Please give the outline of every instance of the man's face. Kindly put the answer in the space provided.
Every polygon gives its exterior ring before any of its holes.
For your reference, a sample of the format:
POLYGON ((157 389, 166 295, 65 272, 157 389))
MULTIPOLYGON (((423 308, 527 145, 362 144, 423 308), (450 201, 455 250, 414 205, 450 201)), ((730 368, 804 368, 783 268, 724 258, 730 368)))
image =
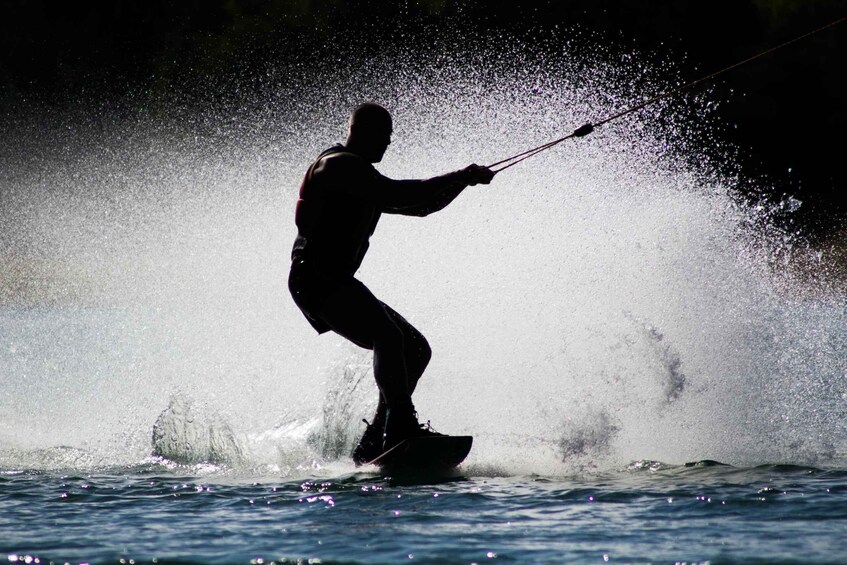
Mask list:
POLYGON ((360 115, 350 123, 347 143, 351 146, 365 159, 371 163, 380 162, 390 143, 393 130, 392 119, 386 114, 380 113, 376 115, 360 115))
POLYGON ((371 161, 374 163, 380 162, 391 142, 391 138, 393 131, 390 123, 387 128, 380 128, 379 130, 375 130, 374 133, 371 146, 373 151, 372 156, 373 160, 371 161))

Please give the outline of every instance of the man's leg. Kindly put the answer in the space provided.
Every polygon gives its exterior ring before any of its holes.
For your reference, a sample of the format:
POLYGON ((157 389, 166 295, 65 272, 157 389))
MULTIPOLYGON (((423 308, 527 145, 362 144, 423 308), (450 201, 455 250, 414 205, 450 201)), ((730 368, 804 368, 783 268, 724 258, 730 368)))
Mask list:
MULTIPOLYGON (((431 358, 431 349, 425 337, 401 315, 388 306, 382 303, 385 310, 403 334, 403 348, 404 354, 403 358, 406 371, 407 388, 411 397, 420 378, 425 370, 431 358)), ((385 397, 381 394, 373 417, 371 425, 380 429, 384 428, 387 405, 385 397)))
POLYGON ((413 393, 432 356, 432 351, 425 337, 402 316, 387 305, 383 304, 385 310, 403 334, 404 348, 404 358, 407 380, 407 385, 410 395, 413 393))
MULTIPOLYGON (((385 421, 386 441, 392 444, 410 435, 420 431, 411 399, 411 394, 431 355, 430 349, 422 335, 403 318, 376 298, 361 282, 353 279, 326 299, 319 312, 321 320, 325 321, 333 331, 362 347, 374 350, 374 376, 381 394, 372 429, 380 430, 385 421)), ((354 460, 359 457, 354 452, 354 460)))
POLYGON ((410 393, 404 355, 404 332, 396 323, 383 304, 360 282, 354 279, 350 283, 343 286, 326 299, 319 313, 321 319, 327 323, 334 332, 362 347, 374 351, 374 376, 382 396, 388 405, 397 405, 409 402, 410 393))
POLYGON ((392 417, 392 407, 381 395, 374 418, 385 431, 383 443, 383 448, 387 448, 412 435, 419 435, 425 432, 418 423, 417 414, 411 402, 411 397, 417 385, 431 358, 431 349, 427 341, 420 332, 398 313, 383 303, 383 307, 403 335, 403 359, 406 377, 406 388, 408 392, 410 402, 407 408, 402 406, 394 407, 392 417))

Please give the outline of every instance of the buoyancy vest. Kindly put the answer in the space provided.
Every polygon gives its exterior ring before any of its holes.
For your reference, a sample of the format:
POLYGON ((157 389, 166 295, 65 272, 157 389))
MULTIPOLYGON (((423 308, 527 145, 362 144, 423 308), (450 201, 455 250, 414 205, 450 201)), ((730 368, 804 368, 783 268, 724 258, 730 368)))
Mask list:
MULTIPOLYGON (((301 183, 295 214, 295 222, 299 231, 292 250, 292 260, 305 262, 326 276, 352 276, 359 268, 369 247, 369 238, 373 233, 381 215, 381 210, 377 203, 352 194, 349 190, 345 190, 344 180, 335 175, 331 180, 313 174, 317 165, 324 157, 347 151, 343 145, 336 145, 322 152, 307 170, 301 183)), ((373 173, 372 177, 375 183, 379 174, 371 164, 362 161, 362 166, 368 167, 373 173)), ((350 182, 369 182, 367 173, 362 181, 360 175, 351 175, 350 182)))

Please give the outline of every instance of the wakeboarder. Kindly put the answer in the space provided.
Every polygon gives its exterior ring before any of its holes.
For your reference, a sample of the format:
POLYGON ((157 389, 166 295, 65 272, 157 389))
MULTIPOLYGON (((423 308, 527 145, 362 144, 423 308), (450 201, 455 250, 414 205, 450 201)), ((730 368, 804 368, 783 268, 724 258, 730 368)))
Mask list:
POLYGON ((393 125, 390 113, 381 105, 369 101, 356 107, 349 117, 346 142, 324 150, 308 168, 301 183, 294 220, 298 231, 293 247, 288 285, 293 299, 308 321, 319 334, 332 331, 361 347, 373 351, 373 373, 380 394, 375 413, 353 453, 353 460, 358 465, 370 461, 407 438, 437 434, 428 425, 420 425, 411 397, 431 357, 431 349, 423 335, 402 316, 380 300, 355 276, 369 247, 369 242, 382 213, 425 216, 445 208, 468 186, 489 183, 495 174, 489 168, 474 164, 453 172, 427 179, 393 180, 379 173, 373 165, 380 162, 391 140, 393 125))

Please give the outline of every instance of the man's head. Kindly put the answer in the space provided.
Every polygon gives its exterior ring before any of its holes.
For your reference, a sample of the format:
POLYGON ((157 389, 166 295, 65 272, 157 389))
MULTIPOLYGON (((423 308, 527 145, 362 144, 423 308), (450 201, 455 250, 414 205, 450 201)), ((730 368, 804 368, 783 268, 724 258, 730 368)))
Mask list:
POLYGON ((388 146, 391 142, 391 136, 393 129, 391 116, 385 108, 373 102, 366 102, 356 107, 352 112, 349 119, 348 135, 346 145, 348 149, 360 155, 369 162, 376 163, 381 160, 388 146))

